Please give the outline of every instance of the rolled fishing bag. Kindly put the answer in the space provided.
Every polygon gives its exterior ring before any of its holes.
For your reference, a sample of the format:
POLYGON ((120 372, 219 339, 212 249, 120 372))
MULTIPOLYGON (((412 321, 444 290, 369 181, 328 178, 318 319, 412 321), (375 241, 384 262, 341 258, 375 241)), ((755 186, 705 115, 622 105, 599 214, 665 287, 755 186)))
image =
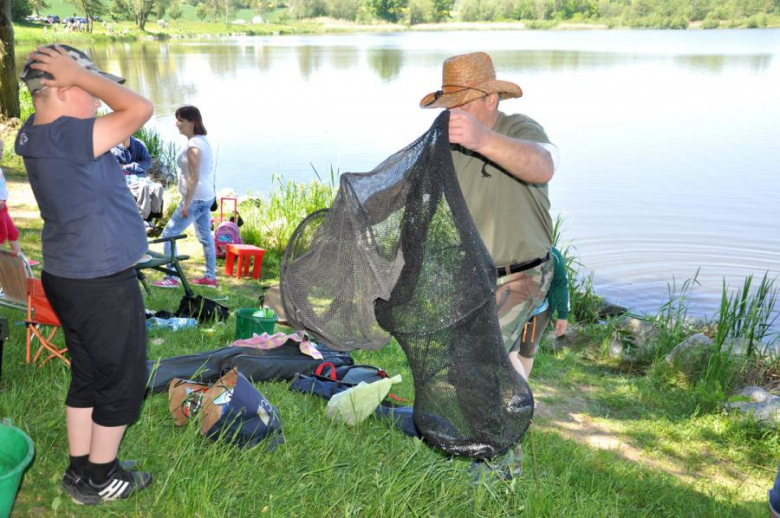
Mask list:
POLYGON ((226 321, 229 315, 229 309, 225 306, 217 302, 199 295, 192 297, 185 294, 180 301, 180 305, 174 315, 180 318, 193 318, 197 319, 199 323, 212 323, 216 321, 226 321))

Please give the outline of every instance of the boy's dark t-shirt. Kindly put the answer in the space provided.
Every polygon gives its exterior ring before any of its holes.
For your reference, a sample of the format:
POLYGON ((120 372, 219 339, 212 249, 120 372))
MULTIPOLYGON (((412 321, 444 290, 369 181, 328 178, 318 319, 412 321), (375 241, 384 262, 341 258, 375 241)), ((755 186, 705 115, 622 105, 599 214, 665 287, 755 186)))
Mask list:
POLYGON ((23 157, 29 180, 43 219, 42 246, 45 271, 53 275, 68 278, 98 278, 114 274, 133 266, 148 249, 144 225, 120 167, 111 153, 107 152, 96 159, 93 155, 93 133, 95 118, 85 119, 61 117, 51 123, 34 126, 34 114, 27 121, 17 136, 15 147, 16 153, 23 157))

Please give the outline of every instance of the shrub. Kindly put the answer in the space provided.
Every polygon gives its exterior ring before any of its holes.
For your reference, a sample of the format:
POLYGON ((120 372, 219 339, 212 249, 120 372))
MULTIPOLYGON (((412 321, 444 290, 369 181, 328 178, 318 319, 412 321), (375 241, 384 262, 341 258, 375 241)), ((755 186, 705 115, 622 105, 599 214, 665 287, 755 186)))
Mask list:
POLYGON ((710 12, 703 21, 701 27, 704 29, 717 29, 720 25, 720 21, 714 16, 710 12))
POLYGON ((355 21, 359 11, 362 5, 362 0, 326 0, 326 9, 329 15, 335 18, 355 21))
POLYGON ((433 0, 409 0, 408 5, 408 9, 409 23, 413 25, 415 24, 431 22, 435 20, 435 12, 433 0))
POLYGON ((270 194, 268 199, 253 199, 242 204, 240 210, 245 223, 241 230, 242 237, 246 243, 257 245, 282 256, 294 231, 305 217, 318 210, 330 207, 336 191, 335 184, 337 173, 331 169, 331 177, 329 185, 318 181, 313 181, 308 184, 301 184, 291 180, 286 181, 279 175, 273 175, 274 190, 270 194))

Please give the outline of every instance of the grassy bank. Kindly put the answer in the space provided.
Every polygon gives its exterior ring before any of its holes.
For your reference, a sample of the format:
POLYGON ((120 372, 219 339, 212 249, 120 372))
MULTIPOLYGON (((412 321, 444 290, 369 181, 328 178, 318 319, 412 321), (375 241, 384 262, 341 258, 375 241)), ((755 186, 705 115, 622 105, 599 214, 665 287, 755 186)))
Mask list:
MULTIPOLYGON (((670 290, 670 303, 645 320, 654 330, 650 352, 631 361, 611 357, 603 346, 620 333, 619 318, 603 319, 589 278, 580 276, 574 248, 567 250, 574 300, 573 324, 579 337, 564 348, 546 339, 537 359, 531 385, 539 404, 530 433, 524 437, 524 475, 508 483, 487 477, 474 485, 467 460, 450 458, 372 418, 353 428, 324 419, 324 400, 289 392, 287 382, 261 383, 256 387, 280 410, 286 444, 272 453, 259 448, 241 450, 201 438, 195 425, 174 428, 165 393, 147 397, 141 418, 128 431, 119 456, 136 460, 156 477, 152 487, 135 498, 94 508, 77 507, 59 490, 59 479, 68 459, 63 403, 69 379, 68 368, 56 361, 40 367, 24 364, 24 313, 0 306, 0 315, 13 324, 3 355, 3 373, 0 382, 0 417, 7 417, 31 436, 36 446, 36 457, 25 477, 14 511, 17 516, 446 516, 761 516, 766 516, 766 489, 771 485, 780 453, 780 432, 738 414, 727 414, 716 400, 745 378, 766 384, 780 371, 772 361, 752 358, 685 374, 662 361, 664 352, 695 329, 706 329, 714 337, 755 336, 774 287, 766 285, 763 299, 753 285, 742 286, 744 292, 725 289, 723 312, 705 326, 685 320, 687 296, 695 281, 670 290)), ((198 291, 233 308, 255 307, 263 284, 276 283, 283 246, 299 220, 316 208, 328 205, 333 192, 331 174, 306 187, 278 178, 270 197, 241 204, 244 239, 268 248, 261 280, 227 278, 218 262, 219 289, 198 291)), ((235 321, 232 315, 227 323, 213 329, 155 330, 149 336, 149 359, 209 351, 232 343, 235 321)), ((27 254, 39 260, 41 222, 19 159, 8 153, 0 164, 10 181, 10 210, 22 233, 22 246, 27 254)), ((394 343, 376 352, 354 351, 356 362, 374 364, 404 379, 393 391, 403 398, 414 399, 412 377, 401 349, 394 343)), ((176 310, 182 290, 157 290, 145 299, 147 308, 176 310)), ((185 263, 189 276, 201 276, 201 248, 191 235, 182 248, 193 258, 185 263)), ((717 353, 702 359, 704 366, 731 361, 717 353)), ((563 240, 560 223, 555 231, 560 244, 563 240)))

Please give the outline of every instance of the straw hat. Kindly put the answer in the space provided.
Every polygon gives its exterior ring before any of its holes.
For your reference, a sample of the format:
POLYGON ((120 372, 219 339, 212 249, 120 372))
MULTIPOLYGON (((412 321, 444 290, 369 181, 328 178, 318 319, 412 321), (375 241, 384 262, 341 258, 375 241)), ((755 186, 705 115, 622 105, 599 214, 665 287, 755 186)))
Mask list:
POLYGON ((498 93, 501 100, 522 97, 522 91, 519 86, 511 82, 496 80, 495 71, 492 60, 489 55, 483 52, 478 52, 448 58, 443 64, 442 85, 441 90, 426 95, 420 102, 421 108, 454 108, 493 93, 498 93))

